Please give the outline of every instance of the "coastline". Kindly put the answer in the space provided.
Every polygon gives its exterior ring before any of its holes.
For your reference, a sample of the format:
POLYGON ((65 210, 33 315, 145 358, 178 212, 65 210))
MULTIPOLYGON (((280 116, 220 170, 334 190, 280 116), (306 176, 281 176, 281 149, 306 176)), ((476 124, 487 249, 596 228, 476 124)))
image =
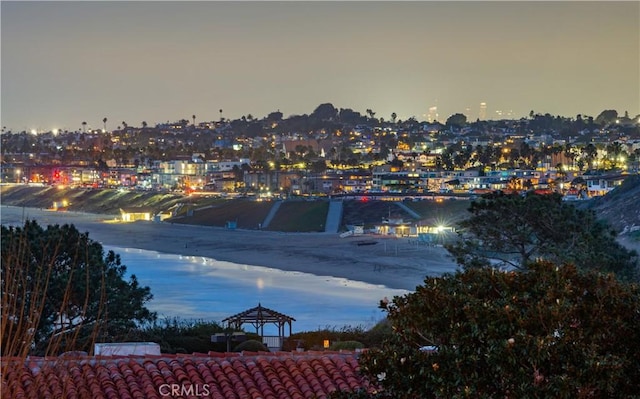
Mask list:
POLYGON ((240 264, 267 267, 287 271, 297 271, 322 276, 332 276, 396 289, 413 290, 424 281, 425 277, 455 271, 457 267, 444 248, 418 245, 414 240, 381 236, 369 236, 340 238, 338 234, 316 233, 287 233, 251 230, 231 230, 215 227, 175 224, 164 222, 135 222, 125 223, 116 221, 113 215, 105 215, 74 212, 59 212, 1 205, 0 218, 2 224, 21 225, 25 219, 34 219, 42 226, 54 224, 74 224, 79 231, 89 233, 89 237, 105 246, 140 249, 178 255, 203 257, 240 264), (375 245, 356 245, 361 240, 374 241, 375 245))

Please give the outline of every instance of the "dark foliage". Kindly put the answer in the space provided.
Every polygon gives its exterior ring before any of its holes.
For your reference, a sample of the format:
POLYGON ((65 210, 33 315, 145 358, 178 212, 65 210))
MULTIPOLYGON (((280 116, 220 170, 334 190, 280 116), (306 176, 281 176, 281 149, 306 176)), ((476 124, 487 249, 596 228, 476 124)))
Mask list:
POLYGON ((638 253, 628 250, 617 242, 615 233, 606 222, 597 219, 592 211, 578 209, 572 205, 562 201, 560 195, 514 194, 495 193, 487 195, 472 203, 469 211, 473 216, 459 223, 458 242, 446 247, 460 265, 466 268, 481 267, 502 267, 520 269, 526 269, 533 261, 546 260, 557 263, 572 263, 581 269, 615 273, 620 279, 633 280, 638 278, 638 253))
POLYGON ((90 345, 93 340, 110 342, 141 323, 152 321, 157 316, 144 306, 152 297, 149 287, 140 286, 134 274, 126 280, 126 266, 121 264, 120 257, 112 251, 105 254, 101 245, 89 238, 88 233, 81 233, 72 225, 53 225, 44 229, 34 221, 26 221, 23 227, 1 227, 3 314, 3 355, 10 355, 15 351, 22 351, 19 346, 6 345, 16 340, 14 335, 26 327, 34 334, 23 345, 33 346, 35 354, 54 353, 60 350, 91 350, 90 345), (72 342, 80 347, 69 348, 72 342))
MULTIPOLYGON (((610 275, 606 276, 596 272, 580 272, 574 265, 560 266, 545 262, 531 264, 526 272, 507 272, 485 269, 471 269, 451 275, 427 279, 415 292, 380 305, 387 311, 395 333, 380 349, 367 351, 359 358, 362 371, 372 381, 377 382, 386 396, 397 398, 588 398, 634 397, 638 393, 640 346, 640 290, 638 285, 621 282, 610 275)), ((376 397, 363 394, 346 393, 335 396, 343 398, 376 397)))

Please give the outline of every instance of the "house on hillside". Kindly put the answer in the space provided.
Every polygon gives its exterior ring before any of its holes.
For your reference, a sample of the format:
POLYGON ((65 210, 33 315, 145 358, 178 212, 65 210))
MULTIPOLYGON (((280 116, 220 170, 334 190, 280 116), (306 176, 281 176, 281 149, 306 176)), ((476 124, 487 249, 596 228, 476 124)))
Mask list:
POLYGON ((629 175, 617 174, 610 174, 608 175, 603 175, 591 176, 585 175, 582 177, 586 180, 587 192, 589 197, 602 196, 606 194, 622 183, 629 175))

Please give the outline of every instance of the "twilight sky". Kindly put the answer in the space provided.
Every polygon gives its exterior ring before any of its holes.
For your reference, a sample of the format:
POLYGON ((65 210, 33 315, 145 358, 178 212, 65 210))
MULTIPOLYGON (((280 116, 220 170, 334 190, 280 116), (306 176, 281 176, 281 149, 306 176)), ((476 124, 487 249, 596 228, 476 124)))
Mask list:
POLYGON ((575 117, 578 113, 595 116, 606 108, 633 116, 640 113, 640 2, 618 2, 332 2, 118 2, 1 2, 1 125, 13 130, 81 129, 83 120, 92 128, 102 128, 102 118, 108 117, 107 129, 114 129, 124 121, 133 126, 185 119, 218 120, 222 108, 225 119, 251 114, 258 119, 278 109, 286 116, 311 113, 321 103, 329 102, 338 108, 351 108, 364 114, 368 107, 387 120, 394 111, 400 120, 412 116, 425 121, 430 106, 437 106, 440 121, 459 111, 474 120, 479 116, 479 103, 487 102, 487 119, 496 119, 499 110, 518 118, 536 112, 575 117))

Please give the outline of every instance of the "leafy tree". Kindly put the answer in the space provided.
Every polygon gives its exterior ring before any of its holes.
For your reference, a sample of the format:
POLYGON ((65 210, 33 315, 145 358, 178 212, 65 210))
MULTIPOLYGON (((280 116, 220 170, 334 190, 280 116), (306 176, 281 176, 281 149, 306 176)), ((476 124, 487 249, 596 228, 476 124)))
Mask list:
POLYGON ((358 112, 354 111, 349 108, 345 109, 339 109, 339 118, 342 123, 354 125, 360 123, 365 123, 366 119, 358 112))
POLYGON ((338 110, 330 103, 323 103, 318 106, 313 112, 311 116, 320 120, 335 120, 338 115, 338 110))
POLYGON ((62 349, 68 349, 76 343, 80 346, 70 349, 79 350, 90 349, 91 339, 98 339, 109 342, 140 323, 154 320, 156 315, 144 306, 152 297, 149 287, 141 287, 134 274, 125 281, 126 266, 122 265, 119 256, 112 251, 105 254, 101 245, 89 238, 88 233, 81 233, 72 225, 53 225, 44 229, 34 221, 26 221, 23 227, 1 227, 2 293, 2 355, 24 354, 34 347, 36 353, 55 353, 62 349))
POLYGON ((594 272, 581 273, 574 265, 559 266, 546 262, 531 264, 529 271, 517 272, 502 272, 486 269, 473 269, 427 279, 412 293, 381 303, 395 332, 379 349, 369 350, 360 357, 359 364, 364 374, 380 388, 381 394, 341 393, 333 397, 454 398, 584 398, 635 397, 640 376, 637 360, 640 356, 640 287, 594 272))
POLYGON ((618 117, 618 114, 616 110, 604 110, 596 117, 595 121, 597 124, 604 125, 612 123, 614 123, 618 117))
POLYGON ((371 109, 366 109, 366 113, 369 115, 370 119, 374 119, 376 112, 375 112, 371 109))
POLYGON ((607 272, 614 272, 619 277, 625 279, 636 279, 638 275, 638 254, 634 251, 629 251, 617 242, 615 232, 603 221, 597 220, 593 211, 577 209, 574 205, 563 202, 560 194, 544 195, 529 193, 524 195, 514 194, 505 194, 500 192, 486 195, 471 204, 469 211, 473 216, 461 222, 458 230, 459 240, 446 247, 458 263, 465 268, 490 266, 525 269, 534 261, 543 259, 558 263, 573 263, 581 269, 595 269, 607 272))
POLYGON ((463 114, 459 113, 458 113, 451 115, 446 121, 446 126, 449 127, 461 128, 466 125, 467 121, 467 117, 463 114))
POLYGON ((278 110, 279 111, 270 112, 266 119, 270 122, 277 122, 281 121, 283 117, 283 113, 278 110))

